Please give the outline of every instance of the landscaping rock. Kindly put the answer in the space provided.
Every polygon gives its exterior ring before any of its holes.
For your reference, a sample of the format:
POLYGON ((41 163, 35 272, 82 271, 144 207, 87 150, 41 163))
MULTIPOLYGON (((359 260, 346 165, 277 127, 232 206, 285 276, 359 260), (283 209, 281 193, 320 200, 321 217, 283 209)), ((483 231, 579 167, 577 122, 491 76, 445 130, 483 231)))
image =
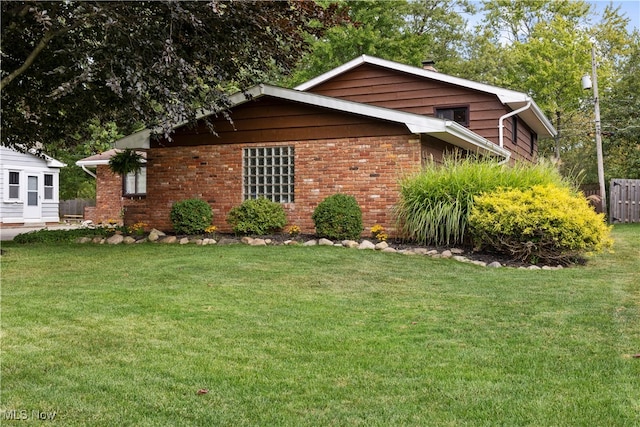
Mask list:
POLYGON ((248 244, 251 246, 267 246, 266 239, 256 238, 255 239, 251 239, 248 244))
POLYGON ((165 236, 166 234, 154 228, 150 232, 148 238, 149 241, 156 241, 161 237, 165 236))
POLYGON ((88 237, 82 237, 77 239, 77 243, 83 244, 88 243, 92 241, 92 238, 88 237))
POLYGON ((536 265, 532 265, 527 268, 530 270, 540 270, 542 269, 538 266, 536 265))
POLYGON ((205 245, 213 245, 217 244, 217 241, 215 239, 211 238, 204 238, 202 244, 205 245))
POLYGON ((360 244, 359 242, 352 240, 343 240, 342 242, 342 246, 349 248, 357 248, 360 244))
POLYGON ((371 241, 367 240, 363 240, 358 247, 359 250, 375 250, 375 246, 371 241))
POLYGON ((103 244, 105 240, 106 239, 104 239, 100 237, 94 237, 92 240, 93 243, 99 244, 103 244))
POLYGON ((323 246, 332 246, 334 245, 333 241, 330 240, 325 238, 320 238, 318 242, 318 245, 323 246))
POLYGON ((451 251, 450 250, 446 250, 442 252, 441 255, 442 258, 451 258, 453 255, 451 251))
POLYGON ((453 255, 452 258, 453 259, 460 262, 469 262, 469 259, 463 256, 459 255, 453 255))
POLYGON ((218 242, 218 245, 225 245, 234 244, 238 244, 241 242, 237 239, 231 238, 222 237, 218 242))
POLYGON ((179 240, 179 244, 183 245, 186 244, 190 243, 190 241, 188 237, 184 237, 179 240))
MULTIPOLYGON (((439 252, 435 251, 429 251, 425 248, 416 248, 412 250, 413 253, 417 255, 429 255, 429 252, 433 252, 436 254, 439 252)), ((433 254, 434 253, 430 254, 433 255, 433 254)))
POLYGON ((460 255, 464 253, 464 250, 459 248, 454 248, 450 249, 451 253, 455 255, 460 255))
POLYGON ((318 241, 316 240, 309 240, 304 243, 303 246, 314 246, 318 244, 318 241))
POLYGON ((396 249, 391 247, 387 247, 387 248, 382 249, 382 252, 389 253, 396 253, 397 251, 396 249))
POLYGON ((388 243, 384 241, 380 242, 375 245, 375 249, 377 250, 381 250, 385 249, 389 247, 388 243))
POLYGON ((433 249, 434 250, 428 250, 426 253, 427 256, 430 256, 439 255, 439 252, 437 250, 433 249))
POLYGON ((106 243, 112 245, 119 244, 123 242, 124 238, 121 234, 114 234, 113 236, 109 237, 106 241, 106 243))
POLYGON ((175 236, 166 236, 159 241, 162 243, 169 244, 173 244, 177 242, 177 237, 175 236))
POLYGON ((494 261, 487 265, 487 267, 494 268, 498 268, 502 267, 502 264, 500 262, 496 261, 494 261))
POLYGON ((132 244, 136 243, 136 239, 131 236, 127 236, 123 238, 123 243, 128 244, 132 244))

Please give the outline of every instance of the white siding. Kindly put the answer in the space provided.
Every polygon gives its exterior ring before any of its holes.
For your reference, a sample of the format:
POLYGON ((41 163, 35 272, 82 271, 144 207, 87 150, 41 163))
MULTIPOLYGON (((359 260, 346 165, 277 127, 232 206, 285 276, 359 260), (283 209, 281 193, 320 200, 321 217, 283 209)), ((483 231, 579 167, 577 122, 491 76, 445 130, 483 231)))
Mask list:
POLYGON ((62 164, 51 158, 43 158, 31 154, 18 152, 5 147, 0 147, 0 223, 50 222, 59 222, 59 168, 62 164), (25 213, 27 201, 27 184, 28 176, 36 176, 38 180, 38 189, 39 199, 36 217, 32 214, 29 218, 25 213), (18 172, 19 180, 19 197, 11 198, 9 194, 9 172, 18 172), (45 199, 44 183, 46 174, 53 175, 53 199, 45 199))

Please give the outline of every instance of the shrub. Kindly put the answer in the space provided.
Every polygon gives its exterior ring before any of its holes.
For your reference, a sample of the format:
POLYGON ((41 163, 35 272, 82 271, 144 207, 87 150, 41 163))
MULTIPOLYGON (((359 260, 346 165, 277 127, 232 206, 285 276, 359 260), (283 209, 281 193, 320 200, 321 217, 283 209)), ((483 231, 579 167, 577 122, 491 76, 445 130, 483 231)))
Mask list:
POLYGON ((227 221, 232 227, 233 231, 237 234, 249 234, 264 235, 281 230, 287 223, 286 214, 282 205, 262 197, 261 198, 245 200, 242 204, 231 209, 227 217, 227 221))
POLYGON ((207 227, 211 224, 213 217, 212 211, 210 206, 206 201, 199 199, 187 199, 181 201, 175 202, 172 207, 170 214, 170 219, 173 225, 175 232, 179 234, 196 234, 203 233, 207 227))
POLYGON ((470 230, 477 248, 489 250, 508 255, 514 259, 533 263, 542 262, 554 262, 565 264, 577 261, 587 252, 599 252, 612 244, 609 234, 610 229, 604 221, 604 215, 595 213, 585 198, 567 189, 551 185, 537 186, 525 190, 517 189, 501 189, 475 197, 474 204, 469 217, 470 230))
POLYGON ((494 161, 484 161, 471 158, 445 158, 443 165, 431 162, 419 173, 407 176, 400 181, 400 198, 394 209, 398 230, 404 237, 422 244, 447 245, 466 242, 467 233, 468 216, 476 195, 499 188, 530 188, 534 185, 554 184, 556 186, 570 188, 570 183, 562 177, 551 163, 504 165, 500 165, 494 161))
POLYGON ((43 229, 17 235, 13 240, 14 242, 22 244, 43 243, 49 244, 56 243, 71 243, 82 237, 106 237, 114 234, 117 229, 111 228, 107 228, 100 227, 96 228, 61 229, 53 230, 43 229))
POLYGON ((362 212, 356 200, 353 196, 342 194, 334 194, 324 199, 316 208, 312 216, 315 226, 317 235, 320 237, 339 240, 344 239, 358 239, 363 231, 362 212))

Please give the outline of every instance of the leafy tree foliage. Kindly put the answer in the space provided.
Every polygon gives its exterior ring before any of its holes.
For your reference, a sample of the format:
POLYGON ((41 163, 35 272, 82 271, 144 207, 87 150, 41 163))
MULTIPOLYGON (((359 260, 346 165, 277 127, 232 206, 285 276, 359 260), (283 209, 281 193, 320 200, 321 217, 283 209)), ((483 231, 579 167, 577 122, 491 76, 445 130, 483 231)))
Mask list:
POLYGON ((114 121, 125 131, 140 123, 150 127, 159 127, 168 135, 173 123, 194 119, 201 110, 223 110, 228 104, 227 92, 231 85, 243 88, 271 74, 289 71, 306 47, 306 34, 320 37, 326 26, 339 21, 336 6, 322 8, 313 2, 279 1, 253 1, 231 2, 213 0, 208 2, 182 1, 131 2, 115 1, 51 2, 27 1, 1 3, 2 25, 0 87, 2 91, 2 145, 29 148, 52 140, 73 146, 78 141, 67 137, 83 131, 83 125, 93 118, 102 123, 114 121))
POLYGON ((462 14, 475 12, 475 7, 467 0, 432 0, 426 1, 382 0, 353 1, 349 0, 342 3, 348 7, 349 24, 332 27, 320 38, 312 38, 313 47, 310 53, 303 58, 296 72, 287 84, 292 85, 300 83, 338 66, 361 55, 366 54, 418 66, 427 58, 437 58, 439 66, 446 68, 447 64, 459 61, 465 35, 466 20, 462 14))

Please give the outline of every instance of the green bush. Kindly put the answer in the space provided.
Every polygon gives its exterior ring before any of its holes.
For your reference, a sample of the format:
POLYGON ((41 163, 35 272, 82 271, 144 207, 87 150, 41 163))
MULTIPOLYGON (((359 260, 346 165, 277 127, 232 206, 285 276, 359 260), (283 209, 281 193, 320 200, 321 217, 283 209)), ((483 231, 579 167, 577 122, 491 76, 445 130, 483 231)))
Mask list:
POLYGON ((250 199, 245 201, 240 205, 232 208, 227 217, 227 221, 232 227, 233 231, 237 234, 246 234, 264 235, 281 230, 287 223, 286 214, 282 205, 263 197, 256 199, 250 199))
POLYGON ((316 208, 312 216, 315 226, 317 235, 324 238, 340 240, 347 239, 358 239, 363 231, 362 212, 356 200, 353 196, 342 194, 334 194, 324 199, 316 208))
POLYGON ((172 206, 170 214, 170 219, 173 225, 174 231, 179 234, 198 234, 203 233, 206 228, 211 225, 213 218, 211 207, 206 201, 199 199, 188 199, 176 202, 172 206))
POLYGON ((568 264, 576 261, 589 252, 598 252, 610 246, 612 242, 609 236, 610 228, 606 225, 603 214, 597 214, 590 206, 585 198, 565 188, 549 185, 540 186, 536 185, 529 189, 502 189, 475 197, 474 204, 469 217, 470 231, 477 249, 484 249, 507 255, 513 259, 533 263, 537 262, 568 264))
POLYGON ((17 235, 13 240, 14 242, 22 244, 43 243, 49 244, 56 243, 71 243, 82 237, 107 237, 113 235, 116 229, 111 229, 99 227, 94 229, 88 228, 68 229, 70 230, 61 229, 53 230, 43 229, 17 235))
POLYGON ((547 163, 532 164, 500 165, 494 161, 484 161, 471 158, 446 158, 442 165, 431 162, 419 173, 407 176, 400 181, 400 198, 394 209, 398 231, 406 238, 422 244, 449 245, 467 241, 467 232, 468 216, 476 195, 499 188, 530 188, 534 185, 554 184, 560 187, 570 188, 570 183, 561 176, 553 164, 547 163))

